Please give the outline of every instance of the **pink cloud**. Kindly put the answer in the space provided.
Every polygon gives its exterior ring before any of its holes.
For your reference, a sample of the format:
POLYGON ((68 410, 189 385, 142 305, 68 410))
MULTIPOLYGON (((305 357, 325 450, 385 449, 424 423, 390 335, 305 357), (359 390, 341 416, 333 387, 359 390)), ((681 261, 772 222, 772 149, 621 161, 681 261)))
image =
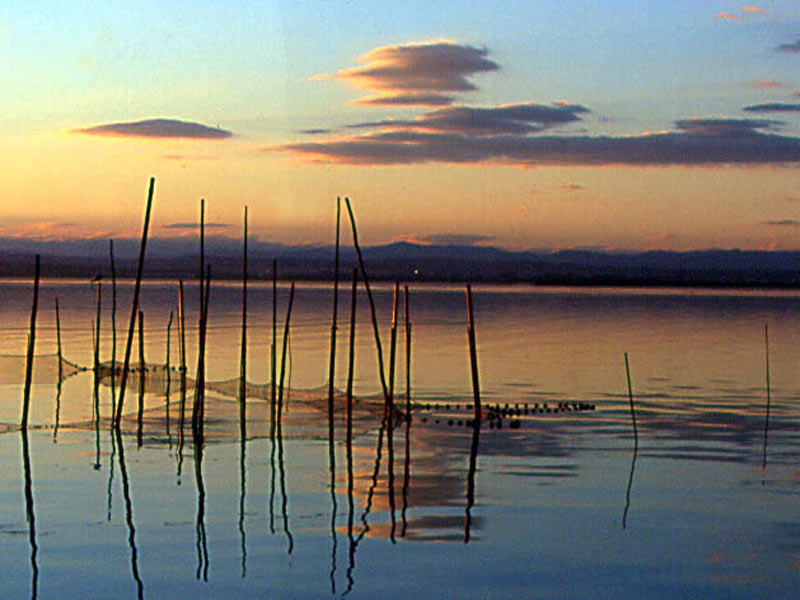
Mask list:
POLYGON ((473 74, 500 69, 499 65, 487 58, 488 50, 466 45, 460 45, 448 40, 385 46, 376 48, 360 56, 358 60, 364 65, 341 70, 333 74, 322 74, 311 78, 319 79, 332 77, 346 82, 359 89, 370 91, 371 95, 356 101, 360 104, 375 105, 415 105, 432 106, 449 104, 453 101, 452 93, 461 93, 478 89, 469 79, 473 74))

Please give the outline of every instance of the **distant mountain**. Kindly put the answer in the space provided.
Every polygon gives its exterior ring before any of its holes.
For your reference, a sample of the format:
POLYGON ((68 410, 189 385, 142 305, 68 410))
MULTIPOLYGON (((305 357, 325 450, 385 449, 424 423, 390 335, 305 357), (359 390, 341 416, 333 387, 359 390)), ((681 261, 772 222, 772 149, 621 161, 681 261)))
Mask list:
MULTIPOLYGON (((652 251, 637 253, 612 253, 586 250, 538 251, 514 252, 495 247, 458 245, 426 245, 399 242, 363 248, 368 275, 377 280, 525 283, 548 285, 626 285, 776 287, 800 287, 800 252, 713 250, 682 252, 652 251)), ((108 240, 34 241, 0 237, 0 276, 30 276, 33 268, 33 254, 42 254, 42 272, 45 277, 90 277, 97 273, 109 273, 108 240)), ((272 261, 277 259, 280 278, 329 279, 333 277, 334 248, 330 246, 293 246, 251 240, 249 247, 249 269, 252 279, 264 279, 271 276, 272 261)), ((194 238, 153 238, 148 242, 145 274, 151 278, 193 278, 197 275, 198 245, 194 238)), ((233 279, 241 277, 241 241, 232 238, 211 236, 206 241, 207 258, 215 278, 233 279)), ((117 270, 120 277, 132 277, 135 271, 139 241, 121 238, 114 243, 117 270)), ((341 274, 345 279, 356 265, 354 248, 347 246, 341 249, 341 274)))

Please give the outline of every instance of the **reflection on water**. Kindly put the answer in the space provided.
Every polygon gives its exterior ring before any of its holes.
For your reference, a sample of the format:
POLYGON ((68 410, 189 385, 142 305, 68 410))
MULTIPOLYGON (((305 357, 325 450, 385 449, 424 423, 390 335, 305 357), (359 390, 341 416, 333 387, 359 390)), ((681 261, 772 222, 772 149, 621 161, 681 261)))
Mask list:
MULTIPOLYGON (((247 336, 241 336, 240 290, 221 283, 210 299, 202 436, 185 434, 185 403, 200 383, 182 367, 197 351, 197 327, 188 332, 177 306, 178 343, 170 334, 175 285, 146 285, 143 308, 149 315, 142 336, 148 362, 132 365, 129 389, 143 404, 122 415, 122 432, 109 432, 116 379, 106 310, 98 328, 96 290, 85 284, 43 284, 42 294, 60 296, 64 361, 57 360, 57 327, 42 316, 28 430, 19 449, 10 434, 0 435, 0 461, 22 460, 25 505, 19 499, 19 462, 0 476, 0 542, 8 597, 57 597, 60 582, 74 580, 75 595, 96 596, 150 595, 319 597, 323 595, 428 597, 446 581, 454 596, 481 598, 494 594, 583 597, 610 580, 619 596, 782 596, 797 580, 800 439, 794 340, 800 332, 799 298, 790 294, 739 295, 495 290, 474 290, 485 418, 474 421, 461 289, 424 289, 414 293, 414 342, 412 354, 410 316, 379 321, 389 338, 386 386, 395 408, 386 412, 370 323, 359 317, 341 328, 333 388, 327 378, 331 345, 329 288, 252 286, 247 336), (287 315, 282 335, 269 315, 272 297, 287 315), (636 386, 627 386, 620 358, 628 352, 636 386), (194 467, 193 485, 180 485, 184 460, 194 467), (114 514, 115 480, 121 481, 123 505, 114 514), (98 376, 80 367, 93 362, 98 348, 98 376), (135 436, 142 449, 125 455, 135 436)), ((0 307, 0 413, 5 431, 14 430, 22 392, 18 346, 24 348, 25 319, 9 311, 22 285, 0 284, 9 300, 0 307)), ((377 315, 398 315, 391 287, 375 289, 377 315)))

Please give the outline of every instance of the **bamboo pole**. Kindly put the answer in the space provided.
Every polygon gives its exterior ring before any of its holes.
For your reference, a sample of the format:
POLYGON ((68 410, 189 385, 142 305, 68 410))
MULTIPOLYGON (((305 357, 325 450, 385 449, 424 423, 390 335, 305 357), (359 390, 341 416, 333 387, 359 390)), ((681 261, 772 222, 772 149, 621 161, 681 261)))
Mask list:
POLYGON ((171 366, 170 361, 171 347, 171 330, 174 317, 174 313, 171 309, 167 326, 166 337, 165 366, 165 375, 166 379, 165 386, 165 425, 170 451, 172 446, 170 423, 170 404, 171 382, 171 366))
POLYGON ((95 340, 93 361, 94 359, 94 379, 99 382, 100 374, 100 346, 101 324, 102 285, 102 281, 98 278, 95 282, 97 286, 96 291, 96 313, 94 331, 94 338, 95 340))
POLYGON ((768 436, 771 400, 770 369, 769 347, 768 324, 765 324, 764 328, 765 344, 765 357, 766 361, 765 365, 766 385, 767 396, 765 424, 764 432, 763 455, 762 469, 767 467, 767 456, 768 436))
POLYGON ((150 182, 147 202, 146 206, 144 223, 137 268, 137 272, 130 320, 129 325, 124 362, 120 382, 120 391, 116 409, 117 411, 113 421, 113 425, 115 429, 119 430, 124 404, 124 397, 128 374, 136 318, 139 306, 139 299, 149 225, 151 208, 154 191, 155 182, 155 178, 151 178, 150 182))
POLYGON ((393 408, 394 398, 395 365, 396 361, 397 325, 398 304, 399 290, 399 282, 396 280, 393 292, 392 315, 390 341, 390 354, 389 379, 388 388, 389 386, 388 400, 386 403, 386 410, 390 415, 393 408))
POLYGON ((346 395, 346 441, 347 463, 348 491, 349 514, 348 519, 348 534, 352 548, 353 537, 352 533, 353 525, 353 514, 354 510, 353 501, 354 478, 353 471, 352 429, 354 363, 355 365, 355 344, 357 297, 358 269, 353 269, 350 314, 349 349, 349 356, 346 395))
POLYGON ((185 318, 183 284, 182 278, 178 284, 178 321, 180 344, 180 409, 179 413, 178 448, 178 476, 180 476, 183 456, 185 418, 186 393, 187 379, 186 356, 185 331, 185 318))
POLYGON ((330 572, 331 590, 332 595, 336 593, 335 582, 337 544, 336 527, 336 517, 337 511, 336 488, 335 434, 334 421, 334 388, 338 307, 339 259, 340 225, 341 199, 337 196, 334 273, 333 297, 328 386, 328 452, 330 477, 331 519, 330 526, 332 541, 331 561, 332 567, 330 572))
POLYGON ((246 205, 244 211, 243 255, 242 258, 242 313, 241 336, 240 361, 239 399, 240 405, 240 422, 243 436, 246 417, 246 404, 247 360, 247 297, 248 275, 248 210, 246 205))
POLYGON ((34 288, 32 303, 27 350, 26 367, 22 409, 21 428, 25 432, 27 429, 30 400, 30 393, 31 387, 35 345, 36 323, 36 319, 38 307, 39 284, 40 278, 40 255, 36 254, 35 259, 34 288))
POLYGON ((627 380, 630 409, 634 435, 635 445, 638 446, 638 433, 632 389, 630 373, 628 354, 626 351, 624 355, 625 364, 627 380))
POLYGON ((406 368, 406 396, 405 419, 406 423, 405 434, 404 457, 404 470, 402 492, 402 503, 401 518, 402 522, 401 537, 405 537, 407 526, 406 514, 408 501, 408 494, 410 483, 410 462, 411 458, 410 445, 411 409, 410 377, 411 367, 411 325, 409 315, 409 291, 408 286, 404 286, 404 312, 405 334, 406 368))
POLYGON ((370 306, 373 329, 379 366, 379 376, 383 394, 386 403, 389 403, 389 393, 386 381, 385 374, 382 349, 374 302, 371 291, 367 274, 365 268, 362 253, 358 241, 357 229, 349 198, 345 196, 345 202, 351 225, 354 245, 368 298, 370 306))
POLYGON ((270 407, 270 417, 271 421, 270 434, 270 438, 274 443, 275 432, 275 428, 277 393, 277 261, 273 258, 272 269, 272 340, 270 350, 271 359, 270 364, 271 373, 270 380, 270 398, 271 402, 270 407))
POLYGON ((144 349, 144 320, 143 311, 139 309, 138 330, 139 362, 139 387, 138 400, 137 423, 137 439, 140 447, 142 443, 144 398, 145 393, 146 367, 144 349))
POLYGON ((57 343, 58 365, 58 381, 61 382, 63 377, 63 359, 61 337, 60 316, 58 298, 54 297, 56 324, 57 343))
POLYGON ((201 317, 199 327, 198 362, 195 390, 192 425, 196 443, 202 444, 204 424, 204 404, 205 382, 205 362, 208 306, 210 291, 211 268, 207 265, 205 277, 205 288, 203 296, 203 305, 201 309, 201 317))
MULTIPOLYGON (((339 268, 340 234, 340 220, 341 204, 340 197, 337 197, 336 227, 335 232, 335 250, 333 300, 330 349, 329 366, 328 391, 328 415, 329 439, 333 440, 334 420, 333 422, 335 365, 337 324, 338 302, 339 268)), ((330 457, 333 458, 332 452, 330 457)))
POLYGON ((113 245, 113 239, 109 239, 109 246, 110 266, 112 282, 112 296, 111 319, 112 339, 111 362, 111 383, 112 421, 115 413, 116 395, 116 315, 117 302, 116 291, 116 276, 113 245))
POLYGON ((481 415, 481 405, 478 367, 475 334, 473 308, 471 290, 471 285, 466 285, 466 299, 468 318, 468 335, 470 358, 474 405, 474 418, 476 427, 480 427, 481 415))

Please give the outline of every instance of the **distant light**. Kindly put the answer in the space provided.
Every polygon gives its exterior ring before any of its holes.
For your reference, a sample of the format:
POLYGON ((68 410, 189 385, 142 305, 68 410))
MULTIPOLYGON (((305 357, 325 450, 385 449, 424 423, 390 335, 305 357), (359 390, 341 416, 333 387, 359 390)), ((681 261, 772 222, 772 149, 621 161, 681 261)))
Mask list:
POLYGON ((414 275, 418 275, 419 273, 418 269, 414 269, 414 275))

